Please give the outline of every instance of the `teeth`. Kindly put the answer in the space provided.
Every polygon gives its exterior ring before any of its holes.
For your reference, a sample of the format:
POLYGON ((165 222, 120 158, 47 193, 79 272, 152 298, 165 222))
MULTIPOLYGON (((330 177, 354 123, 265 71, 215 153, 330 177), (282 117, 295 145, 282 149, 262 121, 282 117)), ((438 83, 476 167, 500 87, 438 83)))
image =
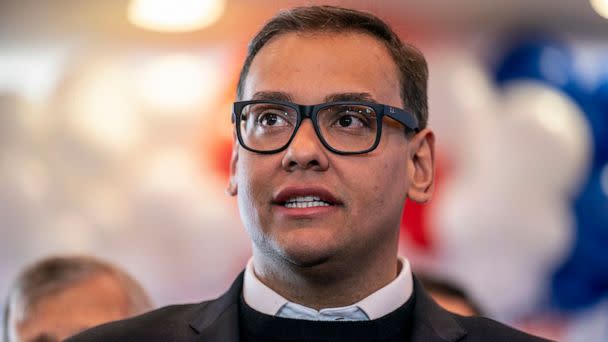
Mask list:
POLYGON ((287 202, 285 205, 286 208, 308 208, 312 207, 329 206, 329 204, 325 202, 321 201, 314 201, 310 202, 287 202))
POLYGON ((296 196, 298 197, 294 197, 287 200, 287 202, 304 202, 321 201, 320 197, 316 196, 296 196))
POLYGON ((324 206, 329 206, 330 204, 326 202, 321 200, 319 196, 297 196, 286 201, 285 206, 287 208, 304 208, 324 206))

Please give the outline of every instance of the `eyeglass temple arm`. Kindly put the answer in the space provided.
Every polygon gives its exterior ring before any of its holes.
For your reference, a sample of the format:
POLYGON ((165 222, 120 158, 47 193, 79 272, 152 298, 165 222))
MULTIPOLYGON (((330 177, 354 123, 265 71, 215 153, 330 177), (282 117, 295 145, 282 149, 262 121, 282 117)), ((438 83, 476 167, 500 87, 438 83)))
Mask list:
POLYGON ((384 113, 394 119, 400 122, 409 128, 415 131, 419 131, 419 124, 417 118, 411 113, 402 109, 395 107, 390 106, 385 104, 384 109, 384 113))

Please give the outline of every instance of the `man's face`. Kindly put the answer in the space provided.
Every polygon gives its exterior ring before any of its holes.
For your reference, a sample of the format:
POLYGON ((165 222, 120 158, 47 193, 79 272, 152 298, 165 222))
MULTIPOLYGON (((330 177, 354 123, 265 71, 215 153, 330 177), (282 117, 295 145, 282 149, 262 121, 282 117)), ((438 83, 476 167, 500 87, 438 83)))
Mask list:
POLYGON ((17 341, 30 342, 41 342, 60 341, 81 331, 94 326, 127 317, 127 311, 128 305, 126 295, 120 285, 114 277, 107 275, 100 275, 83 281, 56 294, 43 299, 31 308, 24 320, 15 323, 16 327, 15 331, 18 337, 17 341))
MULTIPOLYGON (((277 256, 299 266, 312 266, 337 258, 355 258, 387 250, 396 253, 399 223, 411 176, 410 153, 403 126, 385 118, 380 144, 373 152, 359 155, 338 155, 327 150, 318 139, 310 121, 305 119, 288 148, 276 154, 266 155, 251 153, 236 145, 233 157, 231 183, 238 194, 238 201, 243 221, 254 243, 254 249, 266 256, 277 256), (284 203, 289 199, 307 196, 318 197, 331 205, 303 208, 287 208, 284 203)), ((343 94, 354 94, 372 101, 402 108, 397 68, 387 49, 373 37, 358 33, 321 33, 309 34, 290 33, 276 37, 264 46, 253 61, 244 85, 243 100, 258 99, 280 99, 306 105, 324 103, 333 98, 344 98, 343 94)))

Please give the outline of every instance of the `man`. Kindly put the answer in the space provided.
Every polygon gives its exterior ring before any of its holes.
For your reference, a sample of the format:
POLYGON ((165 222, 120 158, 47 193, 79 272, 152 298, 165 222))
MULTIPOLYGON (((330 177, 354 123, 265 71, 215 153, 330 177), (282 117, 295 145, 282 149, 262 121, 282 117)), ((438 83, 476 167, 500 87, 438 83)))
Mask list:
POLYGON ((62 257, 48 258, 40 261, 23 271, 18 277, 9 294, 5 309, 4 330, 4 341, 39 342, 60 341, 83 330, 100 324, 133 316, 152 309, 150 300, 140 285, 123 271, 109 264, 89 257, 77 256, 62 257))
POLYGON ((268 22, 252 40, 242 71, 237 91, 239 101, 234 104, 235 144, 232 157, 229 193, 237 197, 242 219, 253 243, 253 255, 244 272, 224 295, 217 299, 199 304, 167 307, 134 319, 103 326, 76 337, 73 341, 370 341, 534 341, 538 339, 486 319, 459 317, 441 309, 428 297, 412 275, 408 261, 397 257, 399 225, 404 202, 407 198, 419 202, 429 201, 433 187, 434 135, 427 127, 426 62, 416 49, 402 43, 386 24, 372 15, 341 8, 321 6, 297 8, 280 13, 268 22))

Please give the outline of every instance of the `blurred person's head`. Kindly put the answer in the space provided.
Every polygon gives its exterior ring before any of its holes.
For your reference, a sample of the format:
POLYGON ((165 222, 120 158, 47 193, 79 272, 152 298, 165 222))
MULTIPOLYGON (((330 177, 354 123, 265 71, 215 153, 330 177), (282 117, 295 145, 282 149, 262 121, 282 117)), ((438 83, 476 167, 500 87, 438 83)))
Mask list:
POLYGON ((46 258, 30 266, 20 273, 9 291, 5 308, 4 319, 5 342, 21 341, 25 342, 60 341, 82 330, 104 323, 133 316, 152 309, 151 301, 139 283, 122 270, 108 263, 87 256, 67 256, 46 258))
POLYGON ((446 280, 436 278, 425 275, 417 274, 417 277, 434 300, 442 307, 451 312, 464 316, 480 316, 484 314, 475 301, 459 286, 446 280))

